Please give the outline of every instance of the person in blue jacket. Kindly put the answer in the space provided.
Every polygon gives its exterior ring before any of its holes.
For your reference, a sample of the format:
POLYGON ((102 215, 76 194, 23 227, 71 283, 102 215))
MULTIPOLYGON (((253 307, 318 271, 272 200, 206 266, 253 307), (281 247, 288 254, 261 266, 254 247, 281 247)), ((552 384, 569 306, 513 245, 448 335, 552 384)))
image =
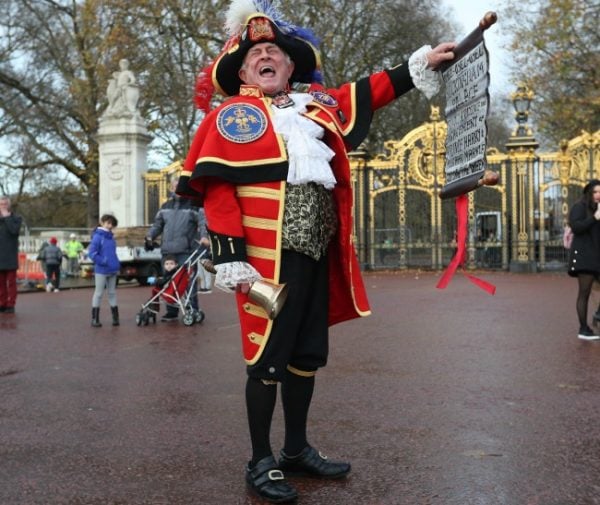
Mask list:
POLYGON ((89 248, 88 255, 94 264, 95 282, 95 289, 92 300, 92 320, 91 324, 94 328, 102 326, 99 319, 100 307, 101 299, 105 289, 107 290, 109 303, 112 314, 112 326, 119 326, 119 317, 116 292, 117 276, 120 270, 120 262, 116 253, 116 242, 112 233, 112 229, 116 227, 118 223, 117 219, 113 215, 105 214, 100 218, 100 225, 94 230, 89 248))

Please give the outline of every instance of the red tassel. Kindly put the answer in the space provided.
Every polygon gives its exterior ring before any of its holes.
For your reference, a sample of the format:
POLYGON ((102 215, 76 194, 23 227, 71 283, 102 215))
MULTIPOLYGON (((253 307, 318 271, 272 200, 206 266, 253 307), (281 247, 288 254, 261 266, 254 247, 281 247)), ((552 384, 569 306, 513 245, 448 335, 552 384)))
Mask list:
MULTIPOLYGON (((457 250, 446 270, 443 274, 436 287, 439 289, 443 289, 447 287, 458 268, 463 267, 466 259, 467 226, 468 224, 468 197, 463 194, 456 198, 457 228, 457 250)), ((492 295, 495 294, 496 288, 495 286, 472 275, 465 274, 469 280, 480 288, 492 295)))

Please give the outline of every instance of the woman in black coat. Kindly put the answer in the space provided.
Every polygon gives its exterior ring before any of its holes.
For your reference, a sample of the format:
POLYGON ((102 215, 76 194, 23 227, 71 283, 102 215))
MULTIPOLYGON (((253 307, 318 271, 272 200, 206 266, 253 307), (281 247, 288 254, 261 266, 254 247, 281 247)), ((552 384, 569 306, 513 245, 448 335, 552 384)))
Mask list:
MULTIPOLYGON (((578 278, 578 292, 576 308, 580 326, 578 337, 585 340, 599 340, 600 336, 594 334, 587 322, 588 305, 591 291, 594 280, 600 280, 600 180, 593 179, 584 187, 582 198, 570 208, 569 223, 574 235, 570 251, 568 275, 578 278)), ((594 320, 600 320, 600 307, 594 316, 594 320)))

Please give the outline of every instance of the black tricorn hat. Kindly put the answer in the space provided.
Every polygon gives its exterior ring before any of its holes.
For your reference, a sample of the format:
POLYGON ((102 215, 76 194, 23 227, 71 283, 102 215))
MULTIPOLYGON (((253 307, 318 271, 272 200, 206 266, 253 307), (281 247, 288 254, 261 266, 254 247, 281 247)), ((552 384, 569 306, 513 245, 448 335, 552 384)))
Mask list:
POLYGON ((228 50, 222 52, 214 62, 212 78, 215 89, 224 96, 229 96, 237 94, 242 83, 238 73, 245 57, 250 48, 258 43, 269 42, 276 44, 289 55, 295 66, 291 79, 292 82, 312 82, 314 78, 314 71, 320 67, 320 57, 317 49, 308 41, 283 33, 275 22, 261 13, 257 13, 246 20, 246 25, 240 36, 240 41, 228 50))
POLYGON ((242 82, 238 74, 247 53, 251 47, 259 43, 268 42, 274 43, 287 53, 294 63, 294 71, 289 81, 307 83, 323 81, 320 71, 321 63, 317 39, 311 30, 299 27, 282 20, 279 12, 266 0, 234 0, 229 7, 225 26, 230 36, 221 53, 201 72, 196 85, 196 103, 201 110, 208 111, 214 90, 225 97, 238 94, 242 82))

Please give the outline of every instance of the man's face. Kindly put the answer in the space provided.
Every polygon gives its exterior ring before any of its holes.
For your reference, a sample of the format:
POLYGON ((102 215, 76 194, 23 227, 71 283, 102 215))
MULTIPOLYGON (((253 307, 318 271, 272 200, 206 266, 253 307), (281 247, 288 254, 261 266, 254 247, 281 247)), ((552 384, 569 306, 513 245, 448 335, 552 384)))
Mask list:
POLYGON ((239 71, 239 77, 246 84, 259 86, 264 94, 275 94, 285 89, 294 69, 294 64, 278 45, 266 42, 254 45, 247 53, 242 67, 239 71))
POLYGON ((9 201, 5 199, 0 199, 0 215, 5 216, 9 214, 10 212, 10 208, 9 201))

